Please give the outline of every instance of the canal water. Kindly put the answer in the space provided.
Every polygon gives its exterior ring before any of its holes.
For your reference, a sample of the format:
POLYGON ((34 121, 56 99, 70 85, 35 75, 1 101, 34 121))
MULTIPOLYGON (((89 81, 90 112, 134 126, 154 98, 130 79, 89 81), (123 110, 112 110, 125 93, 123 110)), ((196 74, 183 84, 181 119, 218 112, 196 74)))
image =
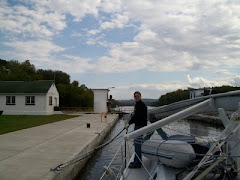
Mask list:
MULTIPOLYGON (((119 147, 123 141, 123 135, 127 132, 124 130, 117 139, 101 150, 96 153, 89 161, 89 162, 78 177, 77 176, 76 180, 95 180, 100 179, 104 171, 103 166, 108 166, 119 147)), ((163 129, 168 135, 181 134, 190 134, 195 136, 206 137, 216 137, 220 134, 223 129, 224 128, 220 126, 216 126, 209 124, 203 123, 195 121, 187 120, 181 120, 164 127, 163 129)), ((117 122, 115 126, 112 130, 109 135, 106 139, 105 142, 107 142, 117 135, 123 128, 125 123, 122 119, 117 122)), ((121 156, 120 152, 119 155, 112 165, 117 167, 118 166, 119 167, 122 162, 121 156)), ((133 128, 133 124, 132 127, 130 125, 130 132, 133 128)), ((102 179, 109 179, 106 177, 102 179)))

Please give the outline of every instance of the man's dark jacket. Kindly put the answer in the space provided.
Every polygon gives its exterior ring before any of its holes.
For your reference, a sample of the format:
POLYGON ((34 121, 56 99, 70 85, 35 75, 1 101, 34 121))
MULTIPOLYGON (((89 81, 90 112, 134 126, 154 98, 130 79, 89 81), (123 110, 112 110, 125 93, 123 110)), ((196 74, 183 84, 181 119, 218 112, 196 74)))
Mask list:
POLYGON ((145 104, 140 100, 141 101, 136 102, 134 114, 131 118, 131 121, 130 119, 129 124, 131 124, 135 123, 135 126, 140 126, 142 127, 147 125, 147 108, 145 104))

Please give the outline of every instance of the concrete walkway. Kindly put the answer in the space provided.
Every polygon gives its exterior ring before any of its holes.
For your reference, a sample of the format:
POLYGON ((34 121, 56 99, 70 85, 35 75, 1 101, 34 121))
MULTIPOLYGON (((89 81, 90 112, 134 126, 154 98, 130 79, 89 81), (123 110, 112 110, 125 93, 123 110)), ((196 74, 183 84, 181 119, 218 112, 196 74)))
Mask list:
MULTIPOLYGON (((16 180, 51 179, 69 179, 70 168, 64 172, 66 175, 60 175, 61 171, 57 173, 50 171, 50 168, 53 168, 62 163, 91 148, 101 141, 101 135, 96 133, 102 133, 103 136, 109 131, 117 119, 117 115, 108 115, 108 123, 105 122, 101 123, 101 118, 100 114, 83 114, 82 116, 58 122, 27 129, 1 135, 0 136, 0 180, 16 180), (91 122, 91 128, 86 128, 86 122, 91 122)), ((75 176, 73 172, 71 176, 75 176)))

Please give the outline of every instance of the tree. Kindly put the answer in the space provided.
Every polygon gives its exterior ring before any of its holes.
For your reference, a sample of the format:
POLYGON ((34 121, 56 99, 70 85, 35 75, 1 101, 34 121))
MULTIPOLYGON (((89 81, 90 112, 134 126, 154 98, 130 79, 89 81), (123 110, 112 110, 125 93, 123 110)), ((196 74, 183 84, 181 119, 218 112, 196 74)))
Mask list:
POLYGON ((93 107, 93 92, 90 90, 83 84, 79 86, 79 81, 74 81, 70 84, 70 75, 64 72, 57 70, 58 71, 40 69, 36 70, 35 65, 31 64, 29 60, 25 60, 25 61, 21 63, 15 60, 8 61, 0 59, 0 80, 5 81, 18 81, 51 80, 55 80, 55 83, 59 92, 60 98, 60 106, 65 107, 93 107))
POLYGON ((0 59, 0 80, 3 81, 1 80, 6 80, 6 78, 9 72, 9 69, 7 67, 8 64, 6 60, 4 60, 0 59))
POLYGON ((54 71, 55 75, 55 83, 58 84, 60 83, 65 84, 70 84, 70 75, 67 74, 67 73, 60 71, 54 71))
POLYGON ((72 84, 74 87, 78 87, 79 86, 79 82, 77 81, 73 81, 72 84))
POLYGON ((177 91, 171 92, 161 96, 159 99, 158 104, 159 106, 166 105, 179 101, 188 99, 189 97, 189 92, 188 90, 184 90, 178 89, 177 91))
POLYGON ((54 75, 55 77, 54 72, 55 71, 50 70, 46 70, 40 69, 36 71, 37 77, 39 77, 39 79, 44 80, 54 80, 54 75))
POLYGON ((217 87, 213 87, 212 90, 213 93, 212 94, 224 93, 227 92, 231 91, 240 90, 240 87, 235 87, 227 85, 223 85, 225 86, 217 87))
POLYGON ((27 75, 31 75, 35 74, 36 70, 34 65, 29 62, 31 61, 27 60, 26 61, 20 64, 20 66, 23 70, 24 68, 24 70, 27 75))

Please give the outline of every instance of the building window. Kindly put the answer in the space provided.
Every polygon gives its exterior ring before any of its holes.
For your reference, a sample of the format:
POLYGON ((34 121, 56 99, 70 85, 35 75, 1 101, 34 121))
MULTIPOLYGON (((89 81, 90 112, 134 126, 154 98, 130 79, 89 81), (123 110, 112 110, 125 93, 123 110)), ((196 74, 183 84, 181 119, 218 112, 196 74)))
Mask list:
POLYGON ((25 99, 25 105, 35 105, 35 96, 26 96, 25 99))
POLYGON ((15 96, 6 96, 6 105, 15 105, 15 96))
POLYGON ((49 99, 49 105, 52 105, 52 96, 50 96, 49 99))

